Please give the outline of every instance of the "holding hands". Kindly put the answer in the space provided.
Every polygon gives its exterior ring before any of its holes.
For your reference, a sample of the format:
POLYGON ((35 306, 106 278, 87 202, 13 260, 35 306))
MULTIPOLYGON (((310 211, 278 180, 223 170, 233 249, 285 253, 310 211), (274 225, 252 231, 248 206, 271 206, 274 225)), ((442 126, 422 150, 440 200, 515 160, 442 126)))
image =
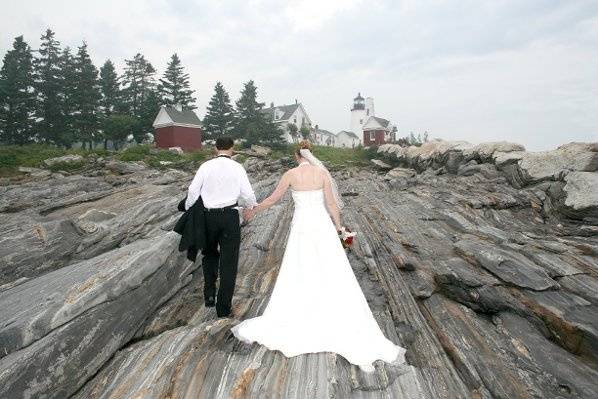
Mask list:
POLYGON ((252 219, 256 212, 256 207, 252 207, 254 208, 247 208, 243 209, 243 219, 246 221, 248 221, 252 219))

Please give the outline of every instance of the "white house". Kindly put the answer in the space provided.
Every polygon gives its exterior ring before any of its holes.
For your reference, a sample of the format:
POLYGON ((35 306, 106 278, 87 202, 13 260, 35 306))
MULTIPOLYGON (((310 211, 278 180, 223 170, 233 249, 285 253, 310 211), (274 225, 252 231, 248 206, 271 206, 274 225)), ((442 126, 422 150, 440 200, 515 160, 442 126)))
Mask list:
POLYGON ((273 102, 269 108, 262 109, 262 112, 268 114, 272 121, 279 125, 284 134, 285 140, 290 143, 297 142, 301 136, 299 132, 302 126, 306 126, 311 129, 311 120, 302 104, 295 100, 295 104, 275 106, 273 102), (298 133, 296 137, 292 137, 287 126, 290 124, 297 126, 298 133))
POLYGON ((353 132, 349 131, 341 131, 336 134, 336 138, 334 146, 336 147, 353 148, 357 146, 362 143, 358 135, 353 132))
POLYGON ((326 146, 335 146, 336 139, 336 135, 329 131, 319 128, 317 124, 311 133, 312 140, 313 140, 315 144, 326 146))

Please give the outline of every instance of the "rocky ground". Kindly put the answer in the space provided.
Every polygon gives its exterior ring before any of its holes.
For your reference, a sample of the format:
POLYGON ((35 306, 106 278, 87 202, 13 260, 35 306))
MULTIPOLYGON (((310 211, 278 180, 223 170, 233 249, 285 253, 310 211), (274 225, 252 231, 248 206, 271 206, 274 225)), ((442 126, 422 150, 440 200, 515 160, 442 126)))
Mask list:
MULTIPOLYGON (((343 213, 344 224, 359 232, 348 258, 381 328, 390 339, 408 349, 406 366, 378 363, 374 374, 365 374, 334 353, 319 353, 286 358, 279 352, 238 342, 229 331, 240 320, 260 314, 269 300, 283 253, 293 205, 288 197, 243 228, 242 251, 234 300, 236 318, 217 319, 214 310, 202 307, 200 261, 191 264, 177 249, 178 235, 170 231, 180 214, 176 208, 193 174, 176 170, 156 171, 139 163, 110 162, 74 175, 31 171, 31 177, 15 184, 5 181, 0 193, 0 397, 57 398, 266 398, 595 398, 598 394, 598 146, 576 143, 546 153, 529 153, 513 143, 491 143, 479 146, 450 142, 432 142, 419 147, 382 146, 379 161, 370 167, 335 171, 347 205, 343 213)), ((259 198, 266 197, 290 162, 251 157, 245 162, 259 198)))

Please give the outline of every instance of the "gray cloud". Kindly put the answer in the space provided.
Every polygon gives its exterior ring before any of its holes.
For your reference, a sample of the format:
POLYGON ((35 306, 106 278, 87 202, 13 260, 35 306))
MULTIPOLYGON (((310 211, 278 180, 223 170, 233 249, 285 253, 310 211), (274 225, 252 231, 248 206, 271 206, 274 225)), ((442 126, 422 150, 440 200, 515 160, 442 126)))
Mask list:
POLYGON ((143 53, 161 73, 172 52, 177 52, 191 75, 202 114, 217 80, 222 81, 234 99, 245 81, 255 79, 263 102, 290 103, 296 98, 304 103, 313 120, 321 126, 334 131, 349 128, 349 105, 357 91, 375 98, 377 114, 397 122, 401 134, 430 131, 432 137, 468 140, 474 142, 505 139, 522 143, 531 150, 548 149, 566 141, 598 140, 598 4, 594 1, 427 1, 322 1, 306 0, 291 2, 265 1, 106 1, 98 3, 68 1, 52 2, 31 1, 12 5, 0 18, 0 55, 10 47, 14 36, 23 34, 34 48, 43 30, 50 25, 64 45, 76 46, 85 38, 97 66, 109 57, 120 67, 138 51, 143 53))

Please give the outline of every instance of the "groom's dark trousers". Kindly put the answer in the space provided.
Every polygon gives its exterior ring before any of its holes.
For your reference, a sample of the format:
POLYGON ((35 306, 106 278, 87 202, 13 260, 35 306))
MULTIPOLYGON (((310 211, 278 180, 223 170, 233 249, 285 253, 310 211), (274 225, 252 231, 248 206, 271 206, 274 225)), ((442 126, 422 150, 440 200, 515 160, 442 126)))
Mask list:
POLYGON ((231 309, 231 304, 235 286, 237 271, 240 242, 240 227, 238 210, 231 207, 216 209, 206 209, 206 246, 202 251, 203 256, 202 263, 204 278, 204 298, 216 297, 216 281, 218 277, 220 281, 216 301, 216 312, 219 317, 230 315, 231 309))

